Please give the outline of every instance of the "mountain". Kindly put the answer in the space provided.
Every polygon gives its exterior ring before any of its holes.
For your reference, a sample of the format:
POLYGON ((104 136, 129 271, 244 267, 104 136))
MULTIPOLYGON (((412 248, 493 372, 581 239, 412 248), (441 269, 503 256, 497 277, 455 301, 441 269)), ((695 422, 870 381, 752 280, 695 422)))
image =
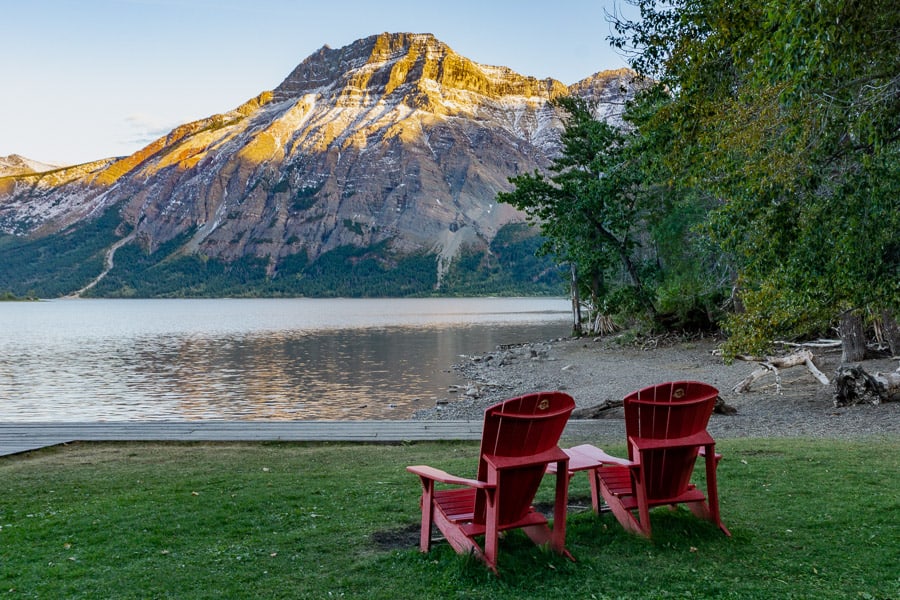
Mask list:
MULTIPOLYGON (((0 178, 0 255, 23 265, 0 283, 0 289, 47 290, 38 272, 53 274, 52 294, 73 293, 105 271, 106 275, 89 293, 108 295, 217 294, 210 281, 233 293, 340 294, 354 295, 423 293, 462 286, 466 291, 503 292, 513 274, 522 279, 521 263, 537 244, 521 213, 494 200, 498 191, 509 189, 508 177, 544 167, 559 149, 560 115, 548 101, 567 94, 590 99, 601 118, 614 119, 637 86, 631 70, 603 71, 569 87, 552 79, 541 80, 468 60, 429 34, 385 34, 364 38, 338 50, 325 46, 300 63, 275 90, 264 92, 234 110, 181 126, 132 155, 41 173, 20 173, 0 178), (106 255, 117 244, 112 268, 106 255)), ((530 262, 531 282, 553 276, 547 263, 530 262)))
POLYGON ((55 165, 51 165, 32 160, 16 154, 13 154, 5 157, 0 157, 0 177, 15 175, 22 175, 50 171, 60 168, 55 165))

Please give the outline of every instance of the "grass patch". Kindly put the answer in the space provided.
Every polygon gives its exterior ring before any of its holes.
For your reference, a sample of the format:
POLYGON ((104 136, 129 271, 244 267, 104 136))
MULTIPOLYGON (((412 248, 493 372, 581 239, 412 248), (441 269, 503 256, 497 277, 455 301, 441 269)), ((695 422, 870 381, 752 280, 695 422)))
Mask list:
MULTIPOLYGON (((498 579, 472 558, 458 556, 442 541, 427 556, 417 552, 419 480, 403 470, 405 465, 427 463, 467 476, 474 472, 478 446, 472 443, 421 443, 405 445, 302 444, 181 444, 125 443, 78 444, 0 459, 3 487, 0 497, 0 596, 31 598, 522 598, 900 598, 900 495, 898 439, 851 442, 790 440, 728 440, 718 444, 725 457, 719 468, 722 512, 733 539, 684 512, 659 509, 653 513, 654 539, 649 541, 625 534, 611 516, 571 510, 567 545, 577 559, 575 564, 536 547, 516 531, 502 540, 498 579)), ((571 505, 590 506, 585 476, 572 481, 571 505)), ((550 477, 538 500, 551 501, 550 477)))

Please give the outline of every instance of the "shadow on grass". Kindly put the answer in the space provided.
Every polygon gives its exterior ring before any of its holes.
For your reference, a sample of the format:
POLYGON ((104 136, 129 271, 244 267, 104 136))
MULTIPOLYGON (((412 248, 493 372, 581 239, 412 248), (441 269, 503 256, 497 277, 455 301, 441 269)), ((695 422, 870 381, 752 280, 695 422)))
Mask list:
MULTIPOLYGON (((378 550, 385 551, 418 549, 419 543, 420 523, 412 523, 400 528, 379 530, 372 533, 370 537, 371 542, 378 550)), ((575 514, 591 510, 591 497, 584 495, 568 498, 568 511, 569 515, 575 514)), ((533 507, 548 519, 553 519, 553 502, 536 502, 533 507)), ((432 533, 432 543, 439 543, 444 540, 439 531, 435 528, 432 533)))
POLYGON ((370 537, 371 542, 380 550, 385 551, 401 550, 418 549, 420 526, 417 522, 401 528, 386 530, 382 530, 373 532, 370 537))

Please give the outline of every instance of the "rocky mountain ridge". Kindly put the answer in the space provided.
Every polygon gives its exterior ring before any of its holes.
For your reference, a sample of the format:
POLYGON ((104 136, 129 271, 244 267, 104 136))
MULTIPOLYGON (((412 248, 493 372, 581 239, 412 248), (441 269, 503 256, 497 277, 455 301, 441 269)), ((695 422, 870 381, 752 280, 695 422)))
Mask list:
POLYGON ((13 154, 5 157, 0 157, 0 177, 23 175, 49 171, 60 168, 55 165, 51 165, 27 158, 17 154, 13 154))
POLYGON ((463 248, 486 249, 503 226, 523 221, 523 214, 494 200, 498 191, 509 189, 508 177, 545 167, 558 148, 561 117, 549 101, 563 95, 578 95, 594 103, 599 117, 614 119, 639 85, 630 70, 600 72, 570 87, 554 80, 522 76, 507 68, 483 65, 460 56, 430 34, 399 33, 374 35, 335 50, 325 46, 300 63, 279 86, 226 113, 181 126, 131 156, 45 172, 0 176, 0 233, 37 238, 61 232, 112 209, 118 216, 117 236, 132 234, 143 253, 152 255, 165 245, 169 254, 199 256, 229 263, 248 257, 263 261, 268 278, 283 274, 292 257, 302 256, 309 263, 341 248, 378 249, 378 261, 388 269, 395 257, 422 253, 433 256, 439 281, 463 248))

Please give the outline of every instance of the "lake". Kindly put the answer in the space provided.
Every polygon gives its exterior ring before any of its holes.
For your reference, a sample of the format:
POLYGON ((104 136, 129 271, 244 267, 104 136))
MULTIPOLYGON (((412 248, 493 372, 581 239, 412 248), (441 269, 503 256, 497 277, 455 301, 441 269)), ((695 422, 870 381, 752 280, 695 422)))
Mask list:
POLYGON ((498 345, 544 340, 570 334, 569 301, 557 298, 432 298, 428 299, 195 299, 147 300, 72 299, 36 302, 0 302, 0 420, 21 422, 227 419, 293 420, 298 419, 393 419, 409 417, 415 410, 433 406, 438 399, 455 399, 449 388, 464 381, 450 368, 463 356, 490 351, 498 345))

